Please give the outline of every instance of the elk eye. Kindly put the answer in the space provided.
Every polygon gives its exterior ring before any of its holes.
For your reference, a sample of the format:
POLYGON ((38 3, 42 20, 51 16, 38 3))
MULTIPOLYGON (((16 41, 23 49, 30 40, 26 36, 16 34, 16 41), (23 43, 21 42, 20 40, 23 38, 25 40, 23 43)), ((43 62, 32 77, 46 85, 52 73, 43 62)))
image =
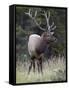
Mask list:
POLYGON ((46 35, 43 36, 46 37, 46 35))
POLYGON ((47 35, 47 37, 50 37, 50 35, 47 35))

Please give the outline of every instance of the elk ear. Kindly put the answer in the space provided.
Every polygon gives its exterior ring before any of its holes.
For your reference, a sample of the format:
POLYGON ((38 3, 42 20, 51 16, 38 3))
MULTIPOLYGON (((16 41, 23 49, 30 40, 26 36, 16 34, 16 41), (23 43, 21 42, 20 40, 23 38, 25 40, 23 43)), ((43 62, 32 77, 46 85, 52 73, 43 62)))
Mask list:
POLYGON ((51 32, 51 35, 55 34, 53 33, 55 32, 51 32))

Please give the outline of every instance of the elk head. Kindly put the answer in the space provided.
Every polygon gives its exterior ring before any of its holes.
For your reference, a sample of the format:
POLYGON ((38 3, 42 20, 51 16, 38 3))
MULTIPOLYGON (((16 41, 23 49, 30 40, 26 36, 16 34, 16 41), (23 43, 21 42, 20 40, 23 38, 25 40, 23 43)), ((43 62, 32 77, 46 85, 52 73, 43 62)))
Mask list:
POLYGON ((58 40, 53 36, 54 32, 54 31, 56 27, 54 24, 54 21, 51 26, 49 23, 50 17, 50 12, 46 13, 45 10, 43 16, 44 14, 45 18, 47 23, 47 31, 42 34, 41 37, 45 40, 46 40, 47 43, 54 41, 58 40))

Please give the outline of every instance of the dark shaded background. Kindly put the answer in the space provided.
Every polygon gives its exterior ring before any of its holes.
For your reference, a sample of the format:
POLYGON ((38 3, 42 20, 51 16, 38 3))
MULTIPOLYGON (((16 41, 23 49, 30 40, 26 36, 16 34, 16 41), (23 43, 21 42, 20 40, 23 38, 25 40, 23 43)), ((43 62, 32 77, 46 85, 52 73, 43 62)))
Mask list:
POLYGON ((36 33, 36 34, 40 35, 44 32, 40 30, 35 24, 29 16, 24 13, 27 12, 28 12, 29 8, 32 8, 32 12, 34 16, 34 11, 37 10, 38 12, 38 16, 37 14, 36 21, 37 19, 38 23, 42 23, 39 25, 44 28, 46 27, 46 23, 45 18, 41 15, 45 9, 46 13, 48 11, 50 11, 51 15, 50 20, 50 24, 52 24, 53 20, 57 28, 53 31, 55 32, 54 35, 57 39, 57 42, 56 43, 52 43, 49 48, 46 48, 45 56, 46 58, 50 58, 52 56, 60 56, 58 55, 66 57, 66 31, 67 33, 66 26, 66 9, 56 8, 47 8, 47 7, 45 8, 41 7, 43 8, 31 7, 26 7, 22 6, 24 7, 18 7, 17 5, 16 10, 16 56, 17 60, 19 59, 23 61, 23 60, 27 60, 27 58, 29 58, 28 50, 27 48, 29 35, 32 34, 36 33))

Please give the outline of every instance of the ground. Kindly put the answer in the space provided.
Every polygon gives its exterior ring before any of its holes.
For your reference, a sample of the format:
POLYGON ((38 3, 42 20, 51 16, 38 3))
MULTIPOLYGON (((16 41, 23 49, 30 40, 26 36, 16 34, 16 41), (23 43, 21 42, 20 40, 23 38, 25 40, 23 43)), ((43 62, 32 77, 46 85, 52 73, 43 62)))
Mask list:
POLYGON ((36 65, 36 71, 34 74, 33 69, 31 71, 29 75, 28 72, 29 64, 31 63, 27 62, 22 62, 24 63, 17 62, 16 65, 17 63, 16 72, 16 83, 24 83, 39 82, 45 82, 60 81, 65 81, 66 79, 66 61, 64 57, 54 57, 50 59, 49 58, 48 63, 45 59, 45 62, 43 64, 43 74, 39 73, 38 74, 37 67, 36 65))

